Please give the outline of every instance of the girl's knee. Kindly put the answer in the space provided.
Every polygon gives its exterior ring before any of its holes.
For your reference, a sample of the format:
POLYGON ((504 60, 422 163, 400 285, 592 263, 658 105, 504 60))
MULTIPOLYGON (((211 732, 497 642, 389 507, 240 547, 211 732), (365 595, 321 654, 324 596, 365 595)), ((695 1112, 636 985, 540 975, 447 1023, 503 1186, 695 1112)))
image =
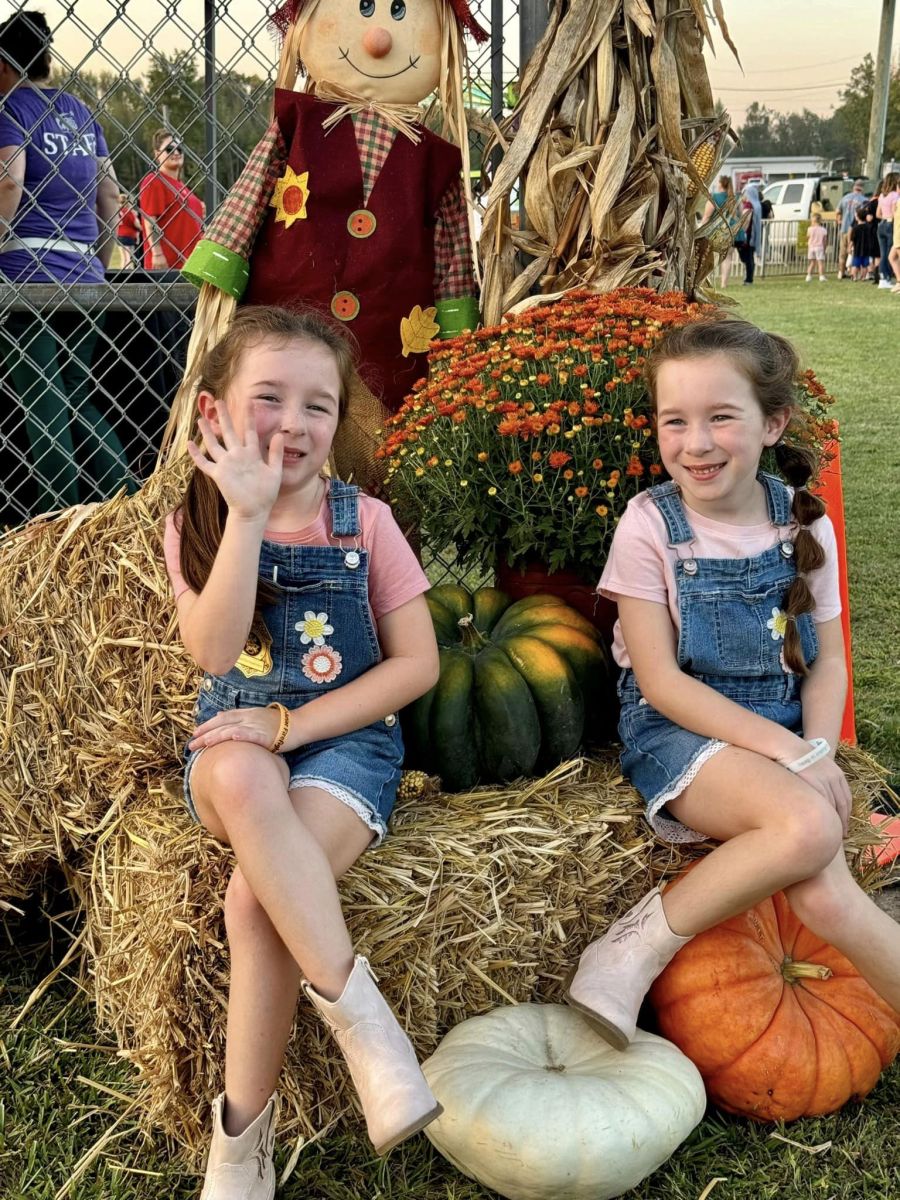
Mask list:
POLYGON ((784 809, 773 836, 776 840, 775 850, 780 850, 796 865, 799 879, 804 879, 821 871, 835 858, 843 843, 843 827, 837 812, 821 797, 810 788, 804 787, 803 791, 785 796, 784 809))
POLYGON ((223 816, 233 804, 245 805, 250 798, 255 803, 263 802, 265 797, 274 793, 281 798, 276 786, 284 783, 286 796, 287 771, 283 762, 264 748, 253 743, 233 741, 217 744, 205 750, 201 761, 205 768, 203 775, 205 793, 223 816))

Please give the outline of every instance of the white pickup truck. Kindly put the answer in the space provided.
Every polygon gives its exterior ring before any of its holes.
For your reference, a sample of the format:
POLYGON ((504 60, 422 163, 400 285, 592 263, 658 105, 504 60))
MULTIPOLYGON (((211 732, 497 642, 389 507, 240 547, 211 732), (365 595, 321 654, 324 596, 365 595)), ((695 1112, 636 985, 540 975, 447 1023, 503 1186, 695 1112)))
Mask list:
POLYGON ((839 177, 818 176, 774 182, 763 189, 762 196, 771 202, 773 220, 808 220, 812 212, 819 211, 824 213, 835 212, 843 195, 852 189, 853 181, 839 177))

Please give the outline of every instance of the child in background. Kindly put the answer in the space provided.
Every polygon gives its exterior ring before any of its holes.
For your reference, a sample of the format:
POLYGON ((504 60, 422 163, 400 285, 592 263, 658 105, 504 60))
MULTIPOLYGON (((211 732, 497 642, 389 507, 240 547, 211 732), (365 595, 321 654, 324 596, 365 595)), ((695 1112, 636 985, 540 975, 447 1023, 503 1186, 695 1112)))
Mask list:
POLYGON ((865 215, 859 208, 854 215, 854 222, 851 228, 850 237, 852 251, 851 266, 851 277, 854 282, 865 280, 869 270, 870 260, 867 248, 869 237, 865 215))
POLYGON ((197 724, 186 750, 185 792, 188 811, 237 856, 223 904, 231 958, 224 1091, 213 1104, 213 1133, 202 1200, 271 1200, 275 1187, 273 1160, 275 1089, 301 988, 331 1028, 350 1069, 377 1154, 383 1154, 440 1114, 409 1041, 378 990, 366 958, 354 955, 335 884, 367 847, 382 841, 400 777, 403 749, 397 711, 429 689, 438 679, 437 647, 424 595, 429 583, 386 505, 322 474, 347 397, 354 361, 344 336, 318 315, 257 306, 240 309, 228 333, 206 356, 199 371, 199 425, 205 451, 188 443, 195 469, 180 507, 166 520, 165 551, 184 645, 204 672, 195 713, 197 724))
POLYGON ((613 655, 623 669, 619 685, 624 772, 645 798, 648 819, 656 832, 674 843, 712 839, 718 843, 672 890, 654 890, 583 952, 567 1000, 588 1015, 614 1047, 625 1048, 633 1036, 639 1006, 652 981, 689 939, 784 889, 799 920, 843 953, 886 1002, 900 1011, 900 927, 865 895, 849 872, 843 850, 851 802, 848 782, 834 760, 846 690, 835 535, 822 502, 805 489, 814 464, 810 452, 781 442, 797 397, 798 359, 789 343, 740 320, 694 322, 668 334, 651 355, 646 374, 656 413, 660 453, 671 480, 632 498, 619 525, 599 588, 619 603, 613 655), (792 486, 760 470, 760 457, 769 447, 792 486))
POLYGON ((825 257, 827 242, 827 231, 818 212, 811 215, 807 236, 808 249, 807 254, 809 264, 806 279, 807 283, 811 281, 813 264, 817 264, 819 281, 826 282, 825 267, 825 257))

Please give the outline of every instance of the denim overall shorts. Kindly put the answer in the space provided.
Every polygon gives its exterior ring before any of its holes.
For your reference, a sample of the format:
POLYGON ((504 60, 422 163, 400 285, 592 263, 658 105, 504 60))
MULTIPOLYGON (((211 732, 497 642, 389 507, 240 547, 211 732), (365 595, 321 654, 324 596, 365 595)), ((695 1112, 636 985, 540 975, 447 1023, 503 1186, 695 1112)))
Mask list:
MULTIPOLYGON (((278 602, 264 608, 262 637, 252 632, 243 652, 226 676, 204 675, 193 714, 198 725, 223 710, 266 705, 277 700, 292 710, 355 679, 380 661, 381 652, 368 600, 368 552, 361 546, 358 510, 358 488, 333 479, 330 485, 329 498, 334 546, 294 545, 262 540, 259 576, 278 590, 278 602)), ((383 838, 401 774, 403 743, 397 714, 392 714, 350 733, 304 745, 281 755, 290 771, 290 789, 311 785, 330 793, 352 809, 375 834, 374 845, 383 838)), ((193 818, 198 819, 191 795, 190 775, 200 751, 185 750, 184 786, 186 803, 193 818)))
MULTIPOLYGON (((696 558, 692 552, 693 535, 676 485, 671 481, 652 488, 649 493, 664 519, 670 546, 676 550, 675 573, 680 624, 677 659, 680 669, 751 711, 799 733, 801 728, 800 676, 790 672, 783 661, 784 629, 783 607, 785 595, 796 574, 790 494, 778 477, 762 473, 758 476, 765 489, 770 522, 779 529, 780 542, 756 557, 729 559, 696 558)), ((621 708, 619 734, 623 745, 622 770, 645 799, 647 819, 658 834, 671 842, 701 841, 705 837, 670 816, 664 806, 683 792, 707 760, 727 744, 684 729, 654 709, 642 695, 632 670, 623 670, 618 687, 621 708)), ((805 660, 811 665, 818 652, 818 638, 810 613, 796 618, 805 660)))

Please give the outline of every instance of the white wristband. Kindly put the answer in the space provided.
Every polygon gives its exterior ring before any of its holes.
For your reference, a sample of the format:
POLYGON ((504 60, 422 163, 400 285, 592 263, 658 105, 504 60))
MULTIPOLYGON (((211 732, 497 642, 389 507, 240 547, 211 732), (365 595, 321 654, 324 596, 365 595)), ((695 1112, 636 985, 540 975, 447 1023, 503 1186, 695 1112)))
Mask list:
POLYGON ((811 749, 804 755, 791 762, 782 764, 789 771, 793 773, 799 773, 830 754, 831 748, 827 740, 820 737, 810 739, 811 749))

